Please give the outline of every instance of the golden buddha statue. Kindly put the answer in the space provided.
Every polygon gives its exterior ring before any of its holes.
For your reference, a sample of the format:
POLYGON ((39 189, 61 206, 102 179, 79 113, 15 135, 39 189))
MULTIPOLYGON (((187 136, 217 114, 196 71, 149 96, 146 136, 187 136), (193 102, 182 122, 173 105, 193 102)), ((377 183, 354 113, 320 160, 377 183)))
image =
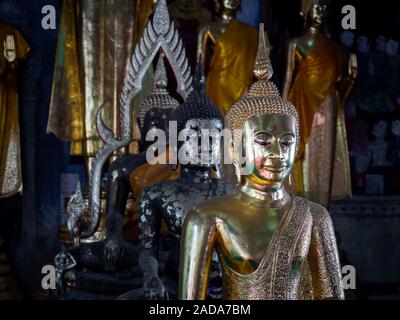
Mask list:
POLYGON ((230 107, 236 102, 249 87, 253 79, 252 68, 256 56, 257 30, 235 19, 235 13, 240 6, 241 0, 220 0, 222 7, 222 11, 218 20, 200 26, 198 35, 197 46, 197 60, 201 59, 206 71, 207 77, 206 86, 207 92, 213 103, 225 114, 229 111, 230 107))
POLYGON ((107 103, 111 106, 104 109, 103 116, 108 127, 118 134, 120 130, 119 126, 118 101, 123 85, 123 81, 133 49, 135 37, 139 39, 154 5, 154 1, 115 0, 111 1, 85 0, 64 0, 59 30, 51 101, 47 131, 53 133, 59 138, 71 142, 71 155, 86 157, 87 173, 91 170, 95 154, 103 144, 96 128, 96 115, 99 108, 103 103, 107 103))
POLYGON ((285 190, 284 181, 289 175, 295 161, 296 152, 299 145, 299 120, 296 108, 288 101, 281 98, 275 85, 269 80, 272 75, 272 67, 267 53, 263 35, 263 23, 260 27, 260 40, 254 73, 258 80, 249 90, 232 108, 225 118, 227 128, 231 130, 242 130, 243 135, 235 135, 231 142, 231 148, 233 159, 243 176, 242 182, 236 192, 231 195, 201 203, 192 210, 185 220, 182 234, 180 272, 180 299, 205 299, 212 252, 216 248, 223 273, 223 298, 228 299, 295 299, 306 297, 317 299, 342 299, 344 295, 341 278, 341 273, 334 232, 329 214, 323 207, 306 199, 291 195, 285 190), (244 167, 240 159, 243 149, 247 152, 244 167))
POLYGON ((30 50, 30 48, 20 33, 12 27, 0 22, 0 198, 11 196, 22 190, 22 178, 21 171, 19 115, 18 106, 17 81, 17 73, 18 67, 26 57, 30 50))
POLYGON ((326 16, 329 0, 303 0, 301 14, 305 18, 306 30, 300 37, 289 40, 287 52, 286 70, 283 88, 283 97, 291 101, 298 110, 300 118, 301 143, 293 173, 294 183, 298 194, 303 196, 328 208, 331 199, 339 199, 351 195, 351 187, 348 152, 344 118, 344 104, 351 89, 353 81, 357 73, 356 62, 353 56, 350 58, 349 71, 348 75, 343 75, 346 63, 343 49, 337 44, 326 37, 321 30, 326 16))

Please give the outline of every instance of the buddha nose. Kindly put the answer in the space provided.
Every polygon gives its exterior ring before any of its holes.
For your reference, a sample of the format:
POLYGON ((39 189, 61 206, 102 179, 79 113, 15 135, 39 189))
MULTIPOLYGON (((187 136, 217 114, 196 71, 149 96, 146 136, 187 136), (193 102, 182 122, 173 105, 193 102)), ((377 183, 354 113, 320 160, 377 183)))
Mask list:
POLYGON ((272 147, 270 151, 269 157, 272 159, 279 160, 284 160, 284 155, 279 144, 280 143, 273 143, 272 147))

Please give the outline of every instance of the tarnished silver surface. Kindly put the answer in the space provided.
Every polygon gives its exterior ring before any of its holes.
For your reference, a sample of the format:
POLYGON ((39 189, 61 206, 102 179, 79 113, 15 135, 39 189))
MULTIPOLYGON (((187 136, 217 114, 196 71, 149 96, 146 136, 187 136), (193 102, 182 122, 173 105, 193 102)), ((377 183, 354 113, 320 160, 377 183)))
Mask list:
POLYGON ((100 208, 100 189, 102 168, 105 162, 113 152, 128 145, 132 139, 132 101, 142 88, 142 82, 146 72, 150 66, 157 53, 162 50, 169 62, 176 78, 177 84, 177 91, 183 99, 186 99, 191 89, 191 83, 192 81, 191 72, 183 45, 178 33, 173 23, 171 22, 165 0, 160 0, 157 5, 153 18, 148 22, 143 35, 135 48, 134 53, 130 62, 124 84, 120 100, 121 135, 118 138, 113 131, 106 127, 102 117, 103 104, 100 108, 97 115, 97 127, 100 137, 104 140, 105 144, 96 155, 95 161, 92 172, 90 174, 90 214, 88 223, 81 233, 82 238, 90 237, 96 230, 99 222, 100 208))
POLYGON ((56 272, 56 288, 59 293, 63 292, 65 291, 64 282, 64 277, 65 273, 73 268, 77 265, 77 263, 75 259, 70 253, 63 251, 56 255, 56 256, 54 260, 55 264, 56 272))
POLYGON ((80 183, 78 182, 76 190, 68 202, 67 210, 69 217, 67 223, 68 230, 73 237, 75 245, 79 246, 80 242, 81 234, 82 230, 81 229, 81 220, 84 214, 85 210, 85 203, 82 194, 81 190, 80 183))

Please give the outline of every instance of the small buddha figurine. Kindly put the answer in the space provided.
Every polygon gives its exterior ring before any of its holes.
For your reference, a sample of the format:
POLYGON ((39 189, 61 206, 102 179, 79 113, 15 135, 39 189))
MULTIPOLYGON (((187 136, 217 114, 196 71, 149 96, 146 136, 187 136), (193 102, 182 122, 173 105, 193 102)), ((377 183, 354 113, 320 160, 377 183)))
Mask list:
POLYGON ((381 105, 385 105, 387 103, 384 100, 385 97, 381 94, 385 89, 385 81, 386 75, 385 62, 386 56, 385 52, 386 46, 386 39, 384 35, 379 35, 375 40, 375 45, 374 49, 371 53, 373 66, 372 86, 368 89, 372 90, 375 96, 375 100, 378 100, 381 105))
POLYGON ((358 62, 359 70, 357 77, 357 81, 354 86, 353 95, 358 109, 367 112, 372 112, 376 107, 386 109, 386 102, 382 99, 376 104, 372 98, 371 89, 374 90, 376 81, 375 82, 376 68, 374 64, 374 57, 371 51, 371 42, 369 38, 364 35, 359 35, 356 41, 357 61, 358 62))
POLYGON ((22 182, 20 150, 20 134, 17 84, 17 80, 18 68, 28 55, 30 48, 22 36, 19 31, 8 25, 0 23, 0 198, 10 197, 22 190, 22 182))
POLYGON ((369 143, 368 148, 368 154, 370 162, 369 165, 372 167, 387 167, 393 164, 387 160, 387 154, 389 143, 385 138, 388 132, 388 123, 384 120, 378 120, 374 125, 372 130, 373 140, 369 143))
POLYGON ((240 6, 241 0, 217 0, 221 6, 221 13, 219 18, 215 21, 200 26, 198 34, 197 47, 197 59, 201 59, 205 68, 207 77, 206 86, 208 94, 211 100, 224 114, 228 112, 233 103, 237 101, 250 85, 252 80, 252 67, 256 54, 257 30, 235 19, 235 13, 240 6))
POLYGON ((186 218, 182 229, 179 294, 180 299, 204 299, 212 251, 215 247, 218 254, 223 273, 223 298, 228 299, 252 300, 257 299, 296 299, 300 297, 311 297, 317 299, 342 299, 344 295, 341 278, 341 273, 334 232, 329 214, 323 207, 306 199, 291 195, 285 190, 284 183, 292 169, 299 144, 299 118, 296 108, 286 99, 281 98, 275 85, 269 80, 272 75, 272 69, 262 34, 263 27, 261 23, 259 48, 254 73, 258 80, 240 100, 230 110, 225 119, 226 127, 231 130, 242 130, 243 135, 235 135, 231 143, 232 156, 243 177, 240 187, 234 194, 204 202, 193 208, 186 218), (244 150, 246 154, 246 162, 242 164, 240 158, 244 150))
POLYGON ((183 130, 192 130, 193 135, 179 150, 186 147, 187 153, 187 159, 182 162, 182 156, 178 160, 181 164, 181 177, 175 180, 158 183, 144 189, 139 204, 138 213, 140 250, 139 265, 143 272, 144 282, 143 286, 145 297, 151 299, 158 299, 163 298, 167 290, 169 298, 177 298, 180 240, 181 228, 186 215, 192 207, 202 201, 226 195, 234 191, 234 187, 223 180, 214 178, 212 174, 212 170, 216 170, 220 154, 221 134, 223 127, 223 115, 210 101, 205 91, 204 78, 199 70, 202 68, 198 65, 193 91, 190 94, 186 102, 177 109, 179 133, 183 130), (162 281, 158 274, 158 251, 161 234, 160 224, 164 220, 168 228, 172 244, 170 253, 166 261, 162 281), (212 139, 207 146, 199 145, 200 139, 212 139), (203 130, 210 130, 210 137, 203 136, 203 130))
POLYGON ((394 140, 390 143, 388 153, 388 160, 392 162, 395 166, 400 166, 400 120, 394 120, 391 125, 391 132, 394 136, 394 140))
POLYGON ((283 86, 283 96, 293 103, 299 111, 301 139, 299 151, 293 173, 294 182, 297 193, 328 208, 331 199, 340 199, 351 195, 351 185, 348 153, 344 117, 344 106, 357 73, 356 60, 353 54, 350 59, 348 68, 346 68, 343 51, 340 46, 326 37, 321 31, 328 9, 329 0, 303 0, 301 13, 306 22, 306 30, 300 37, 289 40, 287 48, 286 69, 285 78, 283 86), (343 70, 348 70, 349 75, 343 74, 343 70))
POLYGON ((351 51, 352 47, 353 49, 354 41, 354 33, 350 31, 346 30, 340 34, 340 39, 341 43, 346 51, 351 51))
POLYGON ((398 53, 399 47, 399 42, 392 39, 388 39, 386 46, 386 65, 385 72, 386 70, 385 84, 385 88, 387 93, 388 101, 388 107, 387 111, 392 111, 400 109, 400 91, 398 85, 397 85, 400 81, 400 57, 398 53))

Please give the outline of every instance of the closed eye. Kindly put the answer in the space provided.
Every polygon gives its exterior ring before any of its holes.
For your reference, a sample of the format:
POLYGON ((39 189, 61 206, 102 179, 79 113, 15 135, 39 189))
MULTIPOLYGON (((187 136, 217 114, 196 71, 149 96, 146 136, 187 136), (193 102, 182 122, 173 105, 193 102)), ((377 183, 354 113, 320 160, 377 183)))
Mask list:
POLYGON ((259 145, 263 147, 265 147, 271 144, 272 137, 271 134, 265 132, 261 132, 256 134, 255 134, 254 138, 254 142, 259 145))
POLYGON ((280 141, 281 146, 285 147, 289 147, 290 146, 294 143, 295 143, 295 138, 291 135, 285 135, 287 136, 282 137, 280 141))

